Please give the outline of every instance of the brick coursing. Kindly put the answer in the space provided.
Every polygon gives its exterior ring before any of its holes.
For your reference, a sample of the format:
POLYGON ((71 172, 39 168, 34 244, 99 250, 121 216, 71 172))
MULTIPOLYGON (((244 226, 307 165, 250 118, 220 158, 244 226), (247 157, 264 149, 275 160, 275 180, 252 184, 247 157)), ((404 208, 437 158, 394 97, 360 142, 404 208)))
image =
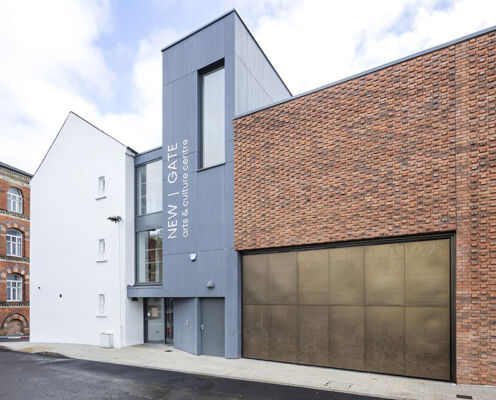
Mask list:
POLYGON ((21 321, 24 335, 29 335, 29 307, 24 304, 29 304, 30 298, 30 272, 29 265, 30 243, 30 198, 29 177, 20 174, 0 167, 0 284, 0 336, 8 333, 4 328, 6 322, 13 319, 21 321), (21 305, 6 302, 6 278, 9 273, 16 273, 22 276, 23 280, 23 296, 21 305), (22 258, 6 256, 6 233, 8 229, 14 229, 19 230, 23 236, 22 258), (21 190, 23 197, 23 214, 18 214, 11 213, 7 209, 7 195, 8 189, 12 186, 21 190))
POLYGON ((494 31, 457 43, 248 115, 235 120, 235 246, 237 250, 255 249, 449 231, 456 231, 456 363, 457 381, 461 383, 496 384, 496 100, 495 49, 496 35, 494 31))

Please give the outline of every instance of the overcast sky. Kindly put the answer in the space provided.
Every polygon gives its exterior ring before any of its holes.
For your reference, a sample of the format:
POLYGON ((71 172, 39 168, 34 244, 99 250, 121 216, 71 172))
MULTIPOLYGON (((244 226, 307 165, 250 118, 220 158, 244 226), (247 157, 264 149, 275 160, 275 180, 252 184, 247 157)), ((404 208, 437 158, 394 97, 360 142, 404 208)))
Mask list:
POLYGON ((74 111, 125 144, 140 152, 161 145, 161 48, 232 8, 237 10, 294 95, 496 24, 496 1, 492 0, 366 0, 362 1, 302 0, 179 0, 31 0, 0 0, 0 161, 30 172, 34 172, 70 111, 74 111))

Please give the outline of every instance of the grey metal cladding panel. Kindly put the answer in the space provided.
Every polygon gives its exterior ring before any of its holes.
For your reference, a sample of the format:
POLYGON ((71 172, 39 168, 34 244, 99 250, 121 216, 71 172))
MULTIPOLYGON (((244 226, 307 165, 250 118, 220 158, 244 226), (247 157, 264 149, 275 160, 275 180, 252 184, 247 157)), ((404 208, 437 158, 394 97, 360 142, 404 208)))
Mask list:
POLYGON ((225 165, 215 167, 202 171, 197 174, 198 184, 198 205, 196 217, 197 224, 196 226, 198 238, 197 243, 199 250, 219 249, 224 248, 225 220, 225 186, 224 182, 225 178, 224 174, 225 165))
POLYGON ((234 16, 231 14, 191 36, 174 46, 168 49, 163 52, 163 83, 167 84, 191 72, 195 71, 220 59, 224 58, 226 51, 226 45, 229 46, 229 42, 226 43, 226 35, 230 32, 234 33, 234 16))
POLYGON ((182 190, 182 181, 184 174, 179 175, 177 183, 172 185, 167 182, 167 175, 164 181, 164 204, 165 210, 163 219, 164 233, 164 252, 167 254, 196 252, 198 249, 196 244, 198 235, 198 227, 197 208, 198 204, 197 197, 197 173, 188 173, 188 215, 185 217, 188 221, 188 238, 182 236, 182 226, 183 216, 179 214, 184 211, 182 204, 183 199, 182 190), (167 223, 172 214, 168 213, 170 209, 169 205, 177 205, 178 207, 178 229, 175 240, 170 238, 167 223))
POLYGON ((235 163, 231 162, 226 163, 224 168, 225 178, 225 191, 224 200, 225 198, 224 209, 225 237, 224 246, 228 248, 234 249, 234 184, 233 186, 234 178, 234 164, 235 163))
POLYGON ((162 211, 157 213, 149 214, 147 215, 137 216, 135 220, 135 231, 138 232, 150 230, 155 229, 162 228, 163 224, 163 215, 162 211))
POLYGON ((235 112, 235 65, 236 61, 234 55, 226 55, 225 60, 225 125, 226 123, 225 140, 230 141, 234 140, 234 132, 233 119, 235 112))
POLYGON ((198 109, 197 93, 198 87, 198 77, 195 71, 165 86, 163 93, 163 116, 164 122, 163 133, 164 131, 163 139, 164 163, 167 159, 167 146, 176 144, 181 145, 185 139, 188 140, 188 152, 191 153, 198 151, 198 109))
POLYGON ((127 297, 132 298, 134 297, 137 298, 162 297, 163 290, 162 286, 127 286, 127 297))
POLYGON ((238 115, 249 110, 248 103, 248 88, 249 74, 246 68, 236 57, 235 68, 235 114, 238 115))
POLYGON ((271 102, 284 99, 291 96, 284 84, 274 70, 272 66, 244 26, 240 20, 236 17, 235 22, 235 33, 236 37, 235 46, 235 53, 238 58, 235 62, 241 62, 247 69, 252 76, 268 95, 271 99, 271 102))
POLYGON ((168 254, 164 256, 164 286, 163 297, 196 297, 196 291, 198 276, 198 267, 196 263, 191 261, 188 254, 168 254))
POLYGON ((226 141, 226 163, 233 162, 234 160, 234 141, 232 140, 228 140, 230 141, 226 141))
MULTIPOLYGON (((235 84, 236 90, 235 94, 236 106, 235 111, 236 115, 240 114, 259 107, 262 105, 267 105, 273 103, 275 98, 285 98, 278 94, 274 95, 274 89, 271 90, 271 86, 275 86, 271 81, 266 79, 268 83, 267 87, 263 86, 263 82, 257 79, 247 68, 237 55, 235 69, 236 77, 235 84)), ((262 69, 265 71, 271 66, 267 66, 262 69)))
POLYGON ((225 250, 217 250, 215 251, 209 251, 199 252, 195 263, 197 277, 196 279, 197 285, 196 289, 190 289, 190 292, 199 297, 225 297, 226 289, 226 281, 225 250), (207 284, 210 280, 216 286, 213 288, 207 288, 207 284))
MULTIPOLYGON (((215 251, 201 251, 197 253, 197 257, 195 261, 191 261, 188 254, 169 254, 164 257, 165 276, 163 297, 225 297, 226 279, 227 275, 225 266, 226 256, 226 250, 217 250, 215 251), (207 283, 210 281, 214 282, 215 287, 211 289, 207 288, 207 283)), ((229 267, 236 268, 236 265, 229 267)))
POLYGON ((149 162, 154 160, 161 159, 162 157, 162 151, 163 151, 162 147, 161 147, 139 154, 135 157, 134 162, 135 166, 141 165, 149 162))

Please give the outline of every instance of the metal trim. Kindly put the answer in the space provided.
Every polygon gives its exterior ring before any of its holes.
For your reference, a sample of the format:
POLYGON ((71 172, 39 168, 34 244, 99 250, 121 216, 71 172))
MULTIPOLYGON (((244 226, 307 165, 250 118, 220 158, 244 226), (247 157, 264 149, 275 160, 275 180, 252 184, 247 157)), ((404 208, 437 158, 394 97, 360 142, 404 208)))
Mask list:
POLYGON ((361 246, 380 244, 398 243, 420 241, 438 239, 449 239, 455 235, 455 231, 444 231, 446 232, 427 233, 407 235, 382 237, 331 242, 325 242, 317 244, 304 244, 292 246, 286 246, 257 249, 237 250, 242 256, 247 255, 263 254, 268 253, 300 251, 326 249, 342 247, 361 246))

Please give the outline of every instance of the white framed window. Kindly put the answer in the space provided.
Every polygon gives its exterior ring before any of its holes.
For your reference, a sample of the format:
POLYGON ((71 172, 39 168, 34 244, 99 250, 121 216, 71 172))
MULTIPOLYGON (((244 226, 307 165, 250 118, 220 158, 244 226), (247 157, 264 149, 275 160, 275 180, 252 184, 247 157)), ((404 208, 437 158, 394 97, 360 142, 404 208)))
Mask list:
POLYGON ((106 243, 105 239, 99 239, 98 242, 98 259, 101 260, 105 260, 106 258, 106 243))
POLYGON ((106 180, 105 176, 101 176, 99 177, 98 178, 98 183, 97 194, 98 198, 101 198, 106 196, 106 180))
POLYGON ((7 277, 7 301, 15 301, 19 302, 22 301, 22 276, 18 274, 8 274, 7 277))
POLYGON ((6 237, 7 237, 6 242, 6 255, 9 256, 22 257, 22 232, 12 229, 9 230, 7 230, 6 237))
POLYGON ((162 211, 162 160, 159 160, 137 167, 136 172, 136 177, 137 215, 143 215, 162 211))
POLYGON ((157 283, 162 281, 162 266, 163 244, 163 228, 153 230, 138 232, 136 236, 136 283, 157 283))
POLYGON ((98 315, 102 316, 105 315, 105 294, 99 294, 98 297, 98 315))
POLYGON ((21 214, 23 211, 23 202, 22 193, 19 189, 14 187, 10 187, 7 194, 8 206, 8 211, 16 212, 21 214))

